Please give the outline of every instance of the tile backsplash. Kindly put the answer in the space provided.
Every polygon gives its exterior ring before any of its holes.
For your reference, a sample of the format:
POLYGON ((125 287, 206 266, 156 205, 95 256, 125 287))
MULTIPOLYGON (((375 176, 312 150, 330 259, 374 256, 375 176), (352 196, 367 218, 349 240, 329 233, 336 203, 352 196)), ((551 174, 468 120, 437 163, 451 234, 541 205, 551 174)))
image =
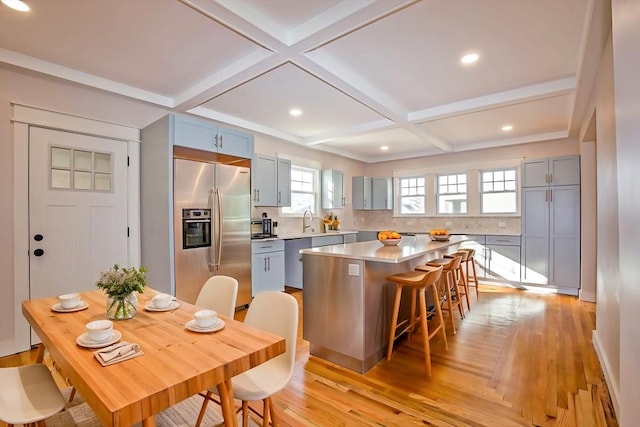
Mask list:
MULTIPOLYGON (((341 230, 376 230, 391 229, 401 232, 427 232, 433 228, 446 229, 453 233, 521 235, 521 218, 511 216, 489 217, 485 216, 445 217, 393 217, 391 211, 352 211, 347 209, 333 211, 339 217, 341 230)), ((281 236, 302 233, 302 217, 279 217, 278 208, 266 208, 260 207, 252 209, 252 217, 257 218, 261 216, 262 212, 266 212, 267 216, 278 222, 278 232, 281 236)), ((315 215, 312 226, 316 231, 320 231, 321 218, 332 211, 321 211, 321 215, 315 215)))

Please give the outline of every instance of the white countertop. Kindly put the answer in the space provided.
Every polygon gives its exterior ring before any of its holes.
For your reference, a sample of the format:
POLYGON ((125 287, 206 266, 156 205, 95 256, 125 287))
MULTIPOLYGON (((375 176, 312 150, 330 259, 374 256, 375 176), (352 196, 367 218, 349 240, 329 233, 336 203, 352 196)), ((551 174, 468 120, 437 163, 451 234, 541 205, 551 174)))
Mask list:
POLYGON ((459 243, 468 240, 467 235, 461 235, 451 236, 448 242, 439 242, 431 241, 428 235, 419 235, 417 236, 403 236, 401 242, 396 246, 385 246, 377 240, 373 241, 360 242, 319 247, 315 248, 303 249, 300 252, 304 254, 371 261, 389 263, 401 263, 459 243))
POLYGON ((294 233, 284 234, 280 234, 277 238, 285 240, 291 239, 304 238, 320 237, 329 236, 351 234, 355 234, 359 231, 352 230, 348 230, 344 231, 340 230, 341 231, 332 231, 323 233, 321 232, 294 233))

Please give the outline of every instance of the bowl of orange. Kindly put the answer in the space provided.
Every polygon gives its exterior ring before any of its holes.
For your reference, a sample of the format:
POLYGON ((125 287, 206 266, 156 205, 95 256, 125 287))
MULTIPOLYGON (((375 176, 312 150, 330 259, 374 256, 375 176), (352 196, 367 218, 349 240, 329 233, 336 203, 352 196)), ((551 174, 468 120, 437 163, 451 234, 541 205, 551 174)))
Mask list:
POLYGON ((450 240, 449 239, 449 233, 447 230, 441 229, 431 229, 429 233, 431 240, 436 241, 441 241, 441 242, 450 240))
POLYGON ((393 231, 387 230, 378 232, 377 238, 383 245, 387 246, 391 246, 398 245, 402 238, 400 233, 393 231))

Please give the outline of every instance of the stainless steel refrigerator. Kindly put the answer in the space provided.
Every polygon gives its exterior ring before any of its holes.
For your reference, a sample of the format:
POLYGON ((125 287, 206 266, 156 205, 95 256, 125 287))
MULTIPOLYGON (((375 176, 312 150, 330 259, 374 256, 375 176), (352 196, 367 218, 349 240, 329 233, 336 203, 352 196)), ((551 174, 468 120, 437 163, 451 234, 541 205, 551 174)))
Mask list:
POLYGON ((208 278, 214 275, 226 275, 236 278, 239 283, 238 296, 236 306, 243 306, 250 303, 251 294, 250 168, 236 166, 180 159, 175 158, 174 163, 174 171, 175 289, 177 298, 190 303, 194 303, 201 288, 208 278))

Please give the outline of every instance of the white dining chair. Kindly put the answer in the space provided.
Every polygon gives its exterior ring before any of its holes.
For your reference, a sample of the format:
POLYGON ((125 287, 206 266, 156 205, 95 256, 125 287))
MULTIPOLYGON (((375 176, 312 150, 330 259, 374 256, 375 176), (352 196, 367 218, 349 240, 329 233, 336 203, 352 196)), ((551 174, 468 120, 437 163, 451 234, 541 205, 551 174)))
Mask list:
MULTIPOLYGON (((273 426, 277 425, 277 417, 275 413, 271 396, 286 387, 292 377, 295 364, 295 360, 298 324, 298 303, 294 297, 286 293, 275 291, 266 291, 257 294, 251 303, 247 312, 244 323, 265 331, 286 338, 286 352, 260 365, 232 378, 232 386, 234 398, 242 401, 242 407, 237 411, 242 411, 243 427, 247 427, 249 410, 263 418, 263 426, 267 426, 273 418, 273 426), (263 401, 263 411, 262 415, 249 406, 248 401, 263 401)), ((212 395, 218 393, 215 387, 207 391, 196 425, 200 426, 209 400, 219 403, 212 395)))
POLYGON ((10 427, 16 424, 22 424, 26 426, 44 426, 43 420, 61 411, 65 406, 65 400, 57 386, 48 368, 42 364, 33 364, 18 367, 0 368, 0 382, 2 389, 0 396, 0 419, 10 427))
POLYGON ((233 277, 221 275, 217 275, 209 278, 202 287, 196 300, 194 305, 207 309, 214 310, 218 313, 234 319, 238 288, 238 281, 233 277))

